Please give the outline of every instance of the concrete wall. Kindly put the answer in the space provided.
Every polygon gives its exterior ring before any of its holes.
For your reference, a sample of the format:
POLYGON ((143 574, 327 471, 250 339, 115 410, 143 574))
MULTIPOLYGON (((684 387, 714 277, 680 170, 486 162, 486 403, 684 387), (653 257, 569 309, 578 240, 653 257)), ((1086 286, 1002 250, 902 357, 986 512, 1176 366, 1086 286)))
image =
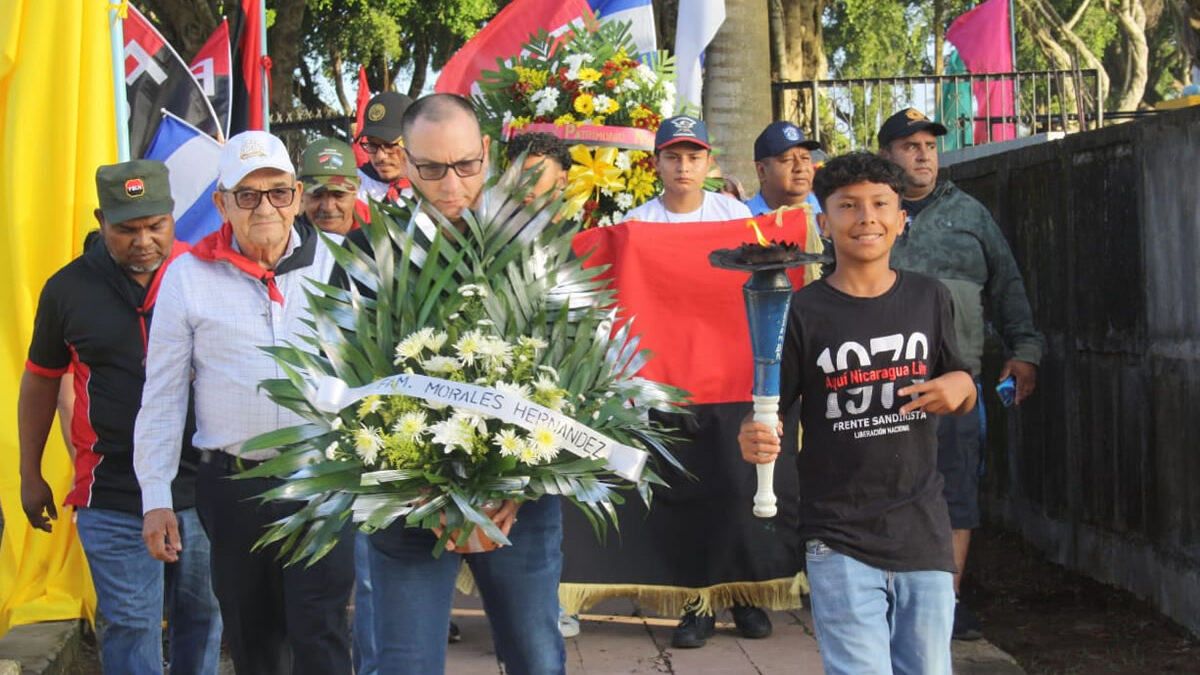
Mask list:
MULTIPOLYGON (((989 443, 982 496, 986 519, 1018 532, 1057 562, 1140 595, 1195 633, 1200 633, 1200 268, 1200 108, 1191 108, 947 167, 949 177, 988 206, 1006 233, 1025 278, 1037 322, 1049 343, 1036 395, 1018 409, 1002 410, 994 395, 989 397, 989 443)), ((985 377, 993 381, 1002 359, 999 345, 992 345, 985 377)))

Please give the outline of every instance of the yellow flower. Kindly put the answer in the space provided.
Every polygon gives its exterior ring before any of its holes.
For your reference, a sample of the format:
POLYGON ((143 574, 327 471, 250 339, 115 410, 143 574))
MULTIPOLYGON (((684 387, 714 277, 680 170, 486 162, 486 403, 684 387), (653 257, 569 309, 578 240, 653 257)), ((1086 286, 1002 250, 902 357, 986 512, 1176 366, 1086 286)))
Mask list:
POLYGON ((576 121, 575 117, 569 113, 567 113, 562 115, 554 120, 554 124, 557 126, 564 126, 570 124, 574 124, 576 121))
POLYGON ((526 116, 520 116, 513 119, 510 123, 509 127, 513 130, 519 129, 529 124, 530 122, 530 117, 526 116))
POLYGON ((595 69, 588 67, 584 67, 579 70, 578 79, 582 82, 594 82, 600 79, 601 75, 601 72, 595 69))
POLYGON ((633 195, 635 200, 634 205, 638 205, 644 202, 654 195, 656 191, 655 182, 656 178, 655 174, 640 167, 635 167, 630 170, 627 182, 627 191, 633 195))
POLYGON ((631 120, 636 121, 652 116, 653 112, 650 110, 641 106, 634 106, 629 114, 631 120))
POLYGON ((547 83, 548 75, 546 71, 517 66, 512 69, 517 73, 520 82, 526 83, 533 89, 539 89, 544 87, 547 83))
POLYGON ((586 116, 590 116, 594 111, 594 100, 591 94, 582 94, 575 99, 574 104, 575 111, 586 116))
POLYGON ((596 149, 594 154, 585 145, 576 145, 571 148, 571 156, 574 162, 568 174, 568 187, 566 195, 567 203, 563 210, 567 217, 573 216, 591 196, 603 189, 614 191, 625 190, 625 185, 621 170, 614 165, 619 150, 614 147, 601 147, 596 149))

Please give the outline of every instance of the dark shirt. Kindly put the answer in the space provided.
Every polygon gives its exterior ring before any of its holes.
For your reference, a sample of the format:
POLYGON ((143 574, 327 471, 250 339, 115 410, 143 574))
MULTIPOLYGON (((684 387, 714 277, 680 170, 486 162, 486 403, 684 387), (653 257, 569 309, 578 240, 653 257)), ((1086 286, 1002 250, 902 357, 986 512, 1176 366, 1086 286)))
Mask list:
MULTIPOLYGON (((117 510, 142 515, 140 490, 132 465, 134 423, 140 406, 145 375, 145 348, 157 287, 169 263, 164 263, 144 288, 118 267, 101 240, 50 278, 41 292, 26 366, 32 373, 55 378, 70 372, 74 375, 75 402, 70 435, 75 451, 75 482, 64 503, 69 505, 117 510)), ((189 441, 196 427, 190 403, 180 470, 171 487, 178 510, 195 506, 194 478, 197 455, 189 441)))
MULTIPOLYGON (((800 489, 800 531, 803 540, 821 539, 831 548, 876 568, 892 571, 955 570, 951 547, 951 530, 937 465, 936 416, 917 411, 901 417, 898 410, 907 400, 896 395, 897 389, 966 367, 957 353, 949 291, 934 279, 913 273, 898 272, 895 284, 885 294, 872 298, 853 297, 838 291, 822 279, 800 290, 793 296, 781 367, 781 409, 788 410, 801 395, 800 413, 804 440, 797 461, 800 489)), ((785 443, 794 446, 795 430, 784 433, 785 443)))

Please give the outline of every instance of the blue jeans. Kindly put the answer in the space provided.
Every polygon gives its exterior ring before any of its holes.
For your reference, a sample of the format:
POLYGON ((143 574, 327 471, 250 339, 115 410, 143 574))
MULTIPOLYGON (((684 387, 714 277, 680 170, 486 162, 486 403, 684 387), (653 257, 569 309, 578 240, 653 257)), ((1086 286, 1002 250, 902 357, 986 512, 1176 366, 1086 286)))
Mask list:
POLYGON ((818 539, 806 543, 807 574, 811 589, 812 612, 824 668, 827 675, 951 675, 950 645, 954 610, 954 596, 951 572, 937 571, 890 572, 872 567, 830 548, 818 539))
POLYGON ((375 604, 375 624, 380 673, 426 675, 444 672, 448 625, 457 574, 461 560, 469 565, 483 600, 497 654, 509 675, 565 675, 565 645, 558 628, 558 586, 562 563, 562 529, 560 500, 551 496, 522 504, 509 537, 513 545, 485 553, 463 555, 447 552, 435 559, 431 554, 436 538, 427 530, 405 529, 402 522, 371 536, 370 564, 375 604))
POLYGON ((109 509, 79 508, 77 512, 77 530, 88 562, 97 596, 99 618, 97 625, 101 648, 101 657, 105 674, 138 675, 161 675, 163 671, 162 648, 162 617, 164 590, 164 564, 149 556, 142 539, 142 518, 133 514, 109 509))
POLYGON ((370 545, 368 535, 360 531, 355 533, 354 562, 356 578, 354 593, 354 611, 352 641, 352 654, 355 675, 378 675, 378 661, 374 627, 374 609, 373 586, 371 581, 369 555, 370 545))
POLYGON ((171 675, 213 675, 218 671, 223 627, 218 603, 212 589, 210 570, 210 545, 195 508, 181 510, 176 513, 183 548, 178 562, 165 565, 165 586, 169 652, 168 657, 171 675))

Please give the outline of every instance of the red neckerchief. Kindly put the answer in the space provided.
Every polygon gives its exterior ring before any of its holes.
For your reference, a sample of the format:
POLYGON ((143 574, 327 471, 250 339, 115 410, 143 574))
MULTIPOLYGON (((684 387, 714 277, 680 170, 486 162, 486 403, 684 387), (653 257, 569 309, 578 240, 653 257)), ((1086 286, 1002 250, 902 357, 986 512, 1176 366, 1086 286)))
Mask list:
POLYGON ((148 344, 148 329, 146 321, 153 309, 167 267, 177 258, 184 253, 188 252, 190 248, 186 242, 179 240, 175 240, 170 253, 164 262, 155 272, 151 279, 141 306, 137 309, 143 341, 144 353, 148 344))
POLYGON ((405 178, 400 178, 390 183, 384 202, 400 205, 400 199, 402 191, 411 187, 410 181, 405 178))
POLYGON ((294 250, 292 254, 280 260, 273 270, 265 269, 233 248, 233 236, 231 223, 225 222, 219 230, 208 235, 192 247, 191 254, 199 259, 209 261, 225 260, 245 274, 261 281, 266 285, 270 300, 283 306, 284 299, 275 281, 276 274, 282 274, 292 269, 302 267, 311 263, 314 251, 312 244, 312 237, 305 238, 301 232, 301 245, 294 250))

